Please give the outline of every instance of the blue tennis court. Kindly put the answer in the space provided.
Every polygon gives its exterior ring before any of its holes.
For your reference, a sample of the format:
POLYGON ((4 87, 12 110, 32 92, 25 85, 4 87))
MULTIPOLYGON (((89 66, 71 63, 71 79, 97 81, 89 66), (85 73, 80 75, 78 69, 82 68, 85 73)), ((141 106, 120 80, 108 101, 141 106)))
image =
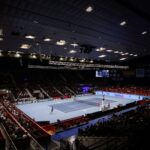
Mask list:
MULTIPOLYGON (((65 113, 71 112, 79 110, 81 110, 93 107, 99 107, 101 105, 102 99, 96 98, 92 99, 91 101, 91 99, 81 100, 77 100, 70 103, 70 102, 63 103, 59 104, 49 105, 51 108, 53 105, 54 109, 56 109, 65 113)), ((110 100, 105 100, 105 103, 112 103, 116 101, 110 100)))
MULTIPOLYGON (((86 96, 78 97, 74 99, 58 100, 49 100, 32 103, 24 104, 20 104, 16 105, 16 106, 30 117, 36 121, 48 121, 52 123, 57 122, 58 118, 60 120, 64 120, 80 116, 90 113, 96 112, 101 110, 102 99, 103 98, 96 95, 91 95, 93 96, 86 96), (51 112, 51 108, 53 105, 53 112, 51 112)), ((127 99, 111 98, 110 97, 105 99, 104 104, 104 105, 108 106, 106 105, 110 104, 110 107, 113 108, 120 104, 124 105, 135 100, 129 99, 131 100, 127 99)))

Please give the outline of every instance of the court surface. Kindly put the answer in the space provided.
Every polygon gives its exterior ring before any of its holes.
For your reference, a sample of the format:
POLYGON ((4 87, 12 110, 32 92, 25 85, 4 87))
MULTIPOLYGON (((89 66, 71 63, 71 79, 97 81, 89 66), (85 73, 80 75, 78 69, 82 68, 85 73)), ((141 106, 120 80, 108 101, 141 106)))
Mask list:
POLYGON ((133 102, 134 100, 114 98, 115 97, 106 97, 104 102, 102 102, 102 98, 101 96, 93 95, 91 96, 86 96, 78 97, 74 99, 64 100, 49 100, 42 102, 32 103, 24 104, 20 104, 16 105, 16 106, 30 117, 34 119, 36 121, 48 121, 51 123, 57 122, 58 118, 60 120, 64 120, 76 117, 90 113, 97 112, 95 111, 100 111, 103 104, 106 106, 110 103, 110 107, 113 108, 117 106, 119 104, 124 105, 128 103, 133 102), (53 112, 51 112, 51 109, 53 105, 53 112))
MULTIPOLYGON (((52 107, 52 106, 56 109, 65 113, 69 113, 70 112, 83 110, 88 109, 93 107, 97 107, 100 108, 100 106, 102 103, 102 99, 100 98, 94 98, 90 99, 82 100, 77 100, 70 102, 72 103, 68 102, 64 103, 60 103, 52 105, 49 106, 52 107)), ((109 100, 105 100, 105 104, 112 103, 116 101, 109 100)))

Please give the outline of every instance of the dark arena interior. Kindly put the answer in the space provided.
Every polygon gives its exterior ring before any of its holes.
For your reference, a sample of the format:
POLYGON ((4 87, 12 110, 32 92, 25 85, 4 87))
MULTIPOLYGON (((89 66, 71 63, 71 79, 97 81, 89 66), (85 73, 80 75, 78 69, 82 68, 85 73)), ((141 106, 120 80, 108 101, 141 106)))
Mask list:
POLYGON ((146 0, 0 0, 0 150, 148 150, 150 147, 150 102, 150 17, 150 1, 146 0))

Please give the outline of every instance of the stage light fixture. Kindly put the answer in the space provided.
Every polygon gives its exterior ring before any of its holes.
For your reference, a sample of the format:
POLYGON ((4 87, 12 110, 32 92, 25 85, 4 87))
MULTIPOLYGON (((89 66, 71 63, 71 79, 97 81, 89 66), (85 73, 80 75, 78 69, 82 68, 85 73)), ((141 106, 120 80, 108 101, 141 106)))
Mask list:
POLYGON ((35 39, 35 36, 31 35, 25 35, 25 38, 30 39, 35 39))
POLYGON ((74 50, 70 50, 69 53, 72 54, 76 53, 78 51, 74 50))
POLYGON ((31 48, 31 45, 27 44, 23 44, 19 47, 23 49, 27 49, 31 48))
POLYGON ((44 38, 43 41, 48 42, 52 40, 51 38, 44 38))
POLYGON ((84 10, 89 13, 93 11, 93 7, 91 6, 89 6, 84 10))
POLYGON ((62 46, 66 44, 66 41, 64 40, 60 40, 56 42, 56 45, 58 45, 62 46))
POLYGON ((102 58, 106 57, 106 55, 105 55, 101 55, 97 57, 102 58))
POLYGON ((120 24, 120 26, 122 26, 126 25, 126 21, 122 21, 120 24))
POLYGON ((140 34, 144 35, 148 33, 147 31, 144 31, 140 34))

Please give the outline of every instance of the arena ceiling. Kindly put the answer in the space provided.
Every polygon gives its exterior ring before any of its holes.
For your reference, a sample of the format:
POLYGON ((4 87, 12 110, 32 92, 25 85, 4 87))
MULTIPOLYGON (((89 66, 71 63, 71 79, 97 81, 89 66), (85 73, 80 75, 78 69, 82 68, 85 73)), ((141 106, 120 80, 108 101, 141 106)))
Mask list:
POLYGON ((0 49, 5 51, 18 51, 43 54, 83 58, 110 61, 116 61, 134 59, 134 58, 150 54, 150 37, 149 33, 150 25, 150 20, 149 1, 139 0, 0 0, 0 49))

